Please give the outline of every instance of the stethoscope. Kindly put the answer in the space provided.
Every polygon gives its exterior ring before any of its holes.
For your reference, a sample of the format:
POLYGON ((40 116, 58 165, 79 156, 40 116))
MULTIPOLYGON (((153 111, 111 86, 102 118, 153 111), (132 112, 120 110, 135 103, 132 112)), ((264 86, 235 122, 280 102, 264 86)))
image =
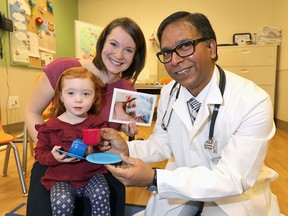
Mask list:
MULTIPOLYGON (((172 98, 176 91, 176 93, 174 103, 178 98, 180 92, 181 86, 179 83, 175 82, 170 90, 168 102, 163 116, 161 122, 161 128, 166 131, 170 122, 173 111, 172 105, 170 106, 172 98), (167 122, 165 125, 165 120, 167 113, 168 115, 169 106, 171 107, 170 112, 168 116, 167 122)), ((213 110, 209 132, 209 136, 207 141, 205 142, 204 147, 204 148, 209 150, 213 153, 217 154, 217 143, 215 139, 214 138, 214 128, 219 109, 220 105, 221 104, 215 104, 213 110)), ((219 71, 220 77, 219 85, 220 91, 223 97, 226 81, 226 77, 225 73, 222 68, 218 65, 216 65, 219 71)))
POLYGON ((168 102, 166 108, 166 109, 162 118, 161 123, 161 128, 166 131, 167 131, 167 128, 170 122, 170 121, 173 111, 172 105, 171 107, 169 116, 166 125, 165 122, 165 118, 167 114, 169 106, 171 102, 171 100, 175 92, 176 92, 176 94, 174 102, 176 102, 176 101, 178 98, 180 92, 181 86, 179 83, 175 82, 172 87, 170 91, 169 96, 168 102))

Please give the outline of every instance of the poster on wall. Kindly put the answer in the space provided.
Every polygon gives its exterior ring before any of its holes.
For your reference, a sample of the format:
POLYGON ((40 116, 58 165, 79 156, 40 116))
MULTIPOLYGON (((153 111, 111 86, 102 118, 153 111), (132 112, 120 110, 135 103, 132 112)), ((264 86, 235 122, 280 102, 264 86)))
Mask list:
POLYGON ((75 32, 75 55, 77 58, 84 59, 92 59, 95 57, 96 51, 96 43, 103 29, 103 27, 76 20, 75 20, 74 24, 75 32))

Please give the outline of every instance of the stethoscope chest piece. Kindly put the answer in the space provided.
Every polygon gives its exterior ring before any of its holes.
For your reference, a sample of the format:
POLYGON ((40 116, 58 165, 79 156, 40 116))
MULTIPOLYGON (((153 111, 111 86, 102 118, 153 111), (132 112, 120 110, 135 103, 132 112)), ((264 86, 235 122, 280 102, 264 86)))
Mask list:
POLYGON ((217 154, 218 152, 217 146, 217 142, 214 138, 210 138, 205 142, 204 147, 206 150, 210 150, 212 153, 217 154))

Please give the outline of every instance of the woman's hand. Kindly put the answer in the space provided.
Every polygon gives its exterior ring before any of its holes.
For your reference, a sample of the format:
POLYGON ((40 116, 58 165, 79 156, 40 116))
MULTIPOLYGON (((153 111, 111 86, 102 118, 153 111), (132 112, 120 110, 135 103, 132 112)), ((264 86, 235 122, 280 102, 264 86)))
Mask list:
POLYGON ((121 130, 128 136, 132 137, 138 134, 138 128, 134 120, 133 122, 131 122, 127 124, 122 124, 121 126, 121 130))
POLYGON ((143 187, 149 186, 152 182, 153 180, 154 172, 150 165, 139 159, 129 157, 122 154, 121 155, 121 156, 123 160, 122 165, 118 166, 109 165, 105 165, 105 166, 113 175, 116 178, 126 186, 130 186, 143 187))

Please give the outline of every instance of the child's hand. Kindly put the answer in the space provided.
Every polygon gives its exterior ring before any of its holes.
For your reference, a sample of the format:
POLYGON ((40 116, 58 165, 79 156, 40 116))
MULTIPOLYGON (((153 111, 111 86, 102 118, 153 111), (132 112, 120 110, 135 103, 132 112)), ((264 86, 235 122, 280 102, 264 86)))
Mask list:
POLYGON ((68 163, 69 162, 77 162, 80 160, 72 157, 67 157, 67 155, 65 154, 63 154, 57 151, 58 150, 62 149, 61 148, 61 146, 54 146, 52 150, 51 151, 52 154, 57 161, 62 162, 68 163))

